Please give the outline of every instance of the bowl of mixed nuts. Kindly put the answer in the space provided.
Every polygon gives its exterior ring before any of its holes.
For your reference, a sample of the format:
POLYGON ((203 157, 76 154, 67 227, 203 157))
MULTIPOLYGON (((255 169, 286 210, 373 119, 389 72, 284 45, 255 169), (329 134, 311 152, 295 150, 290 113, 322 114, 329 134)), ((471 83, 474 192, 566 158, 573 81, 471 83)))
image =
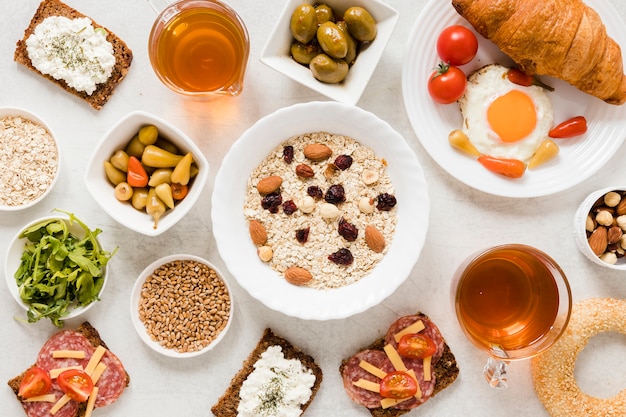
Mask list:
POLYGON ((181 358, 195 357, 215 348, 226 334, 232 321, 234 309, 232 296, 229 285, 215 266, 203 258, 186 254, 172 254, 156 260, 146 267, 139 276, 132 290, 130 306, 131 316, 134 327, 142 341, 153 350, 168 357, 181 358))
POLYGON ((581 203, 576 213, 574 223, 577 244, 581 252, 596 264, 618 270, 626 270, 626 186, 612 186, 593 192, 581 203))

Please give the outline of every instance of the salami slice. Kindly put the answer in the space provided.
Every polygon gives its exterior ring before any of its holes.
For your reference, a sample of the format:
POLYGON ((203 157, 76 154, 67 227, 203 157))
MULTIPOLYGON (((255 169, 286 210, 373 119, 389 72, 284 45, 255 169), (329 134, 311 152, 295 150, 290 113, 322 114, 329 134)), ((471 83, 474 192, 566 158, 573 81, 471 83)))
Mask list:
POLYGON ((394 338, 394 335, 419 320, 422 320, 425 327, 420 333, 430 337, 435 343, 437 350, 433 355, 432 360, 433 366, 441 357, 444 350, 445 341, 437 326, 426 316, 421 314, 419 315, 410 315, 401 317, 391 324, 385 337, 385 343, 390 344, 397 349, 397 344, 394 338))
MULTIPOLYGON (((49 402, 22 402, 22 406, 25 412, 28 417, 51 417, 50 410, 56 404, 49 402)), ((78 410, 78 404, 74 401, 70 401, 58 410, 54 417, 76 417, 78 410)), ((57 402, 63 394, 60 390, 55 389, 54 392, 57 402)))
POLYGON ((108 405, 116 401, 121 395, 127 384, 127 375, 124 367, 118 357, 114 354, 107 350, 101 361, 105 364, 107 368, 101 376, 96 385, 98 386, 98 396, 95 403, 96 408, 108 405))
POLYGON ((79 333, 69 330, 63 330, 51 336, 45 344, 41 348, 37 358, 36 364, 41 368, 48 371, 53 369, 79 365, 83 367, 87 365, 89 359, 95 351, 95 349, 86 337, 79 333), (85 359, 63 358, 53 358, 52 352, 56 350, 77 350, 85 352, 85 359))

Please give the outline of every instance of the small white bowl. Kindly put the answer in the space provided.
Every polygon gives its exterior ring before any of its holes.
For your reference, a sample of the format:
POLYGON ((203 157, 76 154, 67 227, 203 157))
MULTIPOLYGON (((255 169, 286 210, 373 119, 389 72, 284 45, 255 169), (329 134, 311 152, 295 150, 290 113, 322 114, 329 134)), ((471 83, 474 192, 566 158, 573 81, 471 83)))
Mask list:
POLYGON ((626 191, 626 186, 613 186, 598 190, 590 194, 580 205, 574 216, 574 232, 577 245, 580 251, 595 264, 612 269, 626 271, 626 257, 618 258, 616 264, 611 264, 600 259, 591 249, 588 242, 588 238, 586 228, 586 220, 587 216, 595 205, 597 201, 610 191, 626 191))
POLYGON ((220 342, 226 334, 232 322, 234 310, 234 302, 232 292, 227 282, 222 274, 213 264, 202 258, 193 255, 183 254, 173 254, 154 261, 143 270, 134 284, 131 295, 130 304, 130 310, 132 322, 137 333, 143 342, 154 351, 163 355, 174 358, 189 358, 197 356, 207 352, 215 348, 220 342), (228 318, 226 325, 216 337, 207 346, 200 350, 188 352, 180 352, 174 349, 169 349, 152 339, 148 333, 146 327, 139 317, 139 308, 142 288, 147 278, 153 274, 156 269, 168 263, 176 261, 186 261, 184 260, 194 261, 205 265, 216 272, 217 276, 221 280, 225 287, 230 299, 230 306, 228 318))
POLYGON ((293 42, 290 26, 291 15, 298 5, 308 3, 313 5, 319 3, 314 0, 288 0, 274 28, 263 49, 260 60, 268 66, 294 80, 334 100, 348 104, 356 104, 364 91, 372 75, 395 28, 399 16, 397 11, 380 0, 328 0, 323 3, 333 9, 335 16, 342 16, 346 9, 353 6, 360 6, 368 10, 377 23, 377 36, 369 45, 360 52, 355 62, 348 71, 348 75, 343 82, 335 84, 327 84, 319 81, 314 78, 309 68, 298 63, 291 57, 290 48, 293 42))
POLYGON ((168 122, 154 115, 140 111, 135 111, 123 118, 106 133, 95 149, 89 162, 84 181, 89 192, 104 211, 115 220, 127 228, 148 236, 157 236, 170 228, 186 215, 200 197, 209 175, 209 164, 199 148, 190 137, 168 122), (188 195, 172 209, 167 210, 161 217, 155 229, 152 217, 145 212, 137 210, 129 203, 121 202, 115 198, 114 187, 107 179, 103 165, 118 149, 124 149, 128 143, 141 127, 154 124, 159 130, 159 134, 177 146, 182 153, 191 152, 199 171, 190 186, 188 195))
MULTIPOLYGON (((15 205, 6 205, 0 204, 0 211, 10 212, 22 210, 33 206, 43 200, 51 191, 58 180, 61 163, 61 153, 58 143, 54 134, 48 125, 39 117, 31 112, 21 108, 9 107, 0 108, 0 119, 6 117, 21 117, 41 126, 50 134, 55 145, 57 154, 56 163, 56 170, 53 177, 44 192, 35 198, 23 204, 15 205)), ((3 161, 0 165, 0 168, 5 169, 8 163, 7 161, 3 161)), ((3 172, 3 178, 6 173, 3 172)))
MULTIPOLYGON (((21 298, 18 287, 15 280, 14 275, 21 263, 21 259, 26 243, 30 241, 26 238, 20 238, 20 234, 25 230, 37 224, 50 219, 57 219, 62 220, 69 226, 69 232, 78 238, 83 238, 86 234, 85 230, 75 221, 70 223, 69 218, 60 215, 48 216, 36 219, 24 225, 11 241, 8 247, 4 269, 5 269, 5 278, 9 291, 18 304, 26 311, 30 308, 21 298)), ((64 320, 75 318, 86 312, 97 303, 95 301, 83 306, 76 306, 68 308, 68 314, 61 319, 64 320)), ((103 284, 98 296, 99 299, 107 284, 107 268, 105 267, 103 271, 103 284)))

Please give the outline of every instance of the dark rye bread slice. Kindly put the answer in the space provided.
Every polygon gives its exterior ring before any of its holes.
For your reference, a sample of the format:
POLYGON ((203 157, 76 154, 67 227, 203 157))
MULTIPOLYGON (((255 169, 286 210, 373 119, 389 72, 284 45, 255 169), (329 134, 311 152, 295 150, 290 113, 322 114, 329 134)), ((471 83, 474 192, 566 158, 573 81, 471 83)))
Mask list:
MULTIPOLYGON (((100 345, 109 350, 109 349, 105 342, 101 338, 99 333, 89 322, 85 321, 75 329, 73 329, 74 332, 82 334, 95 348, 100 345)), ((21 381, 25 372, 8 381, 9 386, 19 400, 18 394, 21 381)), ((78 404, 78 411, 75 417, 84 417, 86 411, 87 403, 83 402, 78 404)), ((128 387, 130 382, 130 377, 128 373, 126 373, 126 387, 128 387)))
POLYGON ((270 328, 266 328, 261 338, 254 349, 244 361, 242 367, 238 373, 233 377, 227 390, 211 409, 214 415, 218 417, 237 417, 237 410, 240 400, 239 395, 242 384, 254 369, 254 365, 260 358, 262 353, 272 346, 281 346, 284 355, 286 359, 297 359, 302 363, 304 367, 312 371, 316 378, 312 389, 312 394, 308 402, 301 407, 303 414, 313 400, 320 387, 323 378, 322 371, 313 358, 299 349, 288 341, 274 334, 270 328))
POLYGON ((107 82, 99 84, 94 92, 90 95, 85 92, 79 91, 71 87, 63 80, 58 80, 49 75, 42 73, 33 66, 27 52, 26 41, 34 31, 36 26, 46 18, 52 16, 63 16, 71 19, 88 17, 58 0, 43 0, 25 31, 24 38, 18 41, 14 56, 14 60, 53 82, 69 92, 89 103, 94 108, 99 110, 109 99, 115 88, 127 74, 133 58, 133 53, 124 41, 107 28, 90 19, 94 28, 103 28, 107 33, 107 40, 113 45, 113 51, 116 61, 112 73, 107 82))

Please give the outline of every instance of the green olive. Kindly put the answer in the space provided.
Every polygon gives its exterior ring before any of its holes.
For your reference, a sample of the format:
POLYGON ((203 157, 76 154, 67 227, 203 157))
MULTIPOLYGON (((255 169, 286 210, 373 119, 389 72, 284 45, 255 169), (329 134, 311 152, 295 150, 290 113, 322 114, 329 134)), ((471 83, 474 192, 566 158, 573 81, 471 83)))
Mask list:
POLYGON ((348 45, 348 49, 346 55, 343 59, 351 66, 356 59, 358 52, 358 43, 352 36, 349 32, 345 21, 340 21, 336 23, 338 27, 344 34, 346 38, 348 45))
POLYGON ((312 59, 309 66, 314 77, 318 80, 325 83, 338 83, 344 80, 348 72, 349 66, 343 59, 334 59, 325 54, 320 54, 312 59))
POLYGON ((376 22, 369 12, 365 9, 361 7, 356 6, 354 7, 349 7, 344 14, 344 19, 352 36, 356 39, 364 42, 371 41, 376 37, 377 31, 376 22))
POLYGON ((332 8, 325 4, 318 4, 315 8, 318 25, 324 23, 328 21, 335 22, 334 13, 332 8))
POLYGON ((299 63, 304 65, 308 65, 313 58, 322 52, 322 51, 318 44, 315 43, 303 44, 299 42, 294 42, 291 47, 291 55, 295 61, 299 63))
POLYGON ((298 41, 305 44, 311 41, 315 37, 318 24, 315 9, 311 4, 302 4, 296 8, 292 14, 290 24, 290 29, 293 37, 298 41))
POLYGON ((348 49, 348 42, 343 32, 339 29, 335 23, 331 22, 325 22, 317 28, 317 40, 324 52, 331 57, 340 59, 346 56, 348 49))

